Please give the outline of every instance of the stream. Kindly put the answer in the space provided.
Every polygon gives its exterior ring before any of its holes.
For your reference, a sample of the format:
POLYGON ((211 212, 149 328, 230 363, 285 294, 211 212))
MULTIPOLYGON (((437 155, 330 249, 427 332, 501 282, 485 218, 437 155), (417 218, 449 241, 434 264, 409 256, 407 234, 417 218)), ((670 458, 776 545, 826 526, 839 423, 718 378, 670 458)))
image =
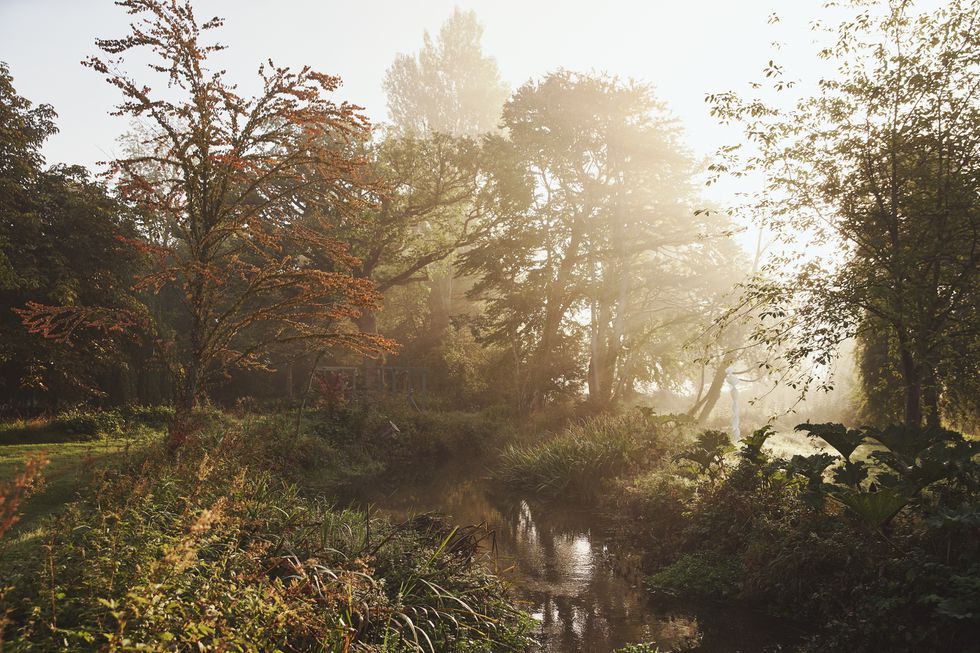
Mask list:
POLYGON ((536 635, 541 653, 608 653, 628 643, 652 642, 662 651, 698 651, 704 653, 757 653, 789 650, 785 644, 797 638, 795 631, 775 620, 744 609, 714 606, 671 608, 654 603, 643 590, 638 554, 615 540, 599 515, 561 501, 542 504, 501 493, 479 476, 457 470, 435 469, 427 479, 386 489, 375 486, 358 492, 354 500, 386 513, 396 522, 421 513, 436 513, 458 526, 484 525, 495 534, 485 540, 489 562, 510 583, 522 606, 540 625, 536 635))

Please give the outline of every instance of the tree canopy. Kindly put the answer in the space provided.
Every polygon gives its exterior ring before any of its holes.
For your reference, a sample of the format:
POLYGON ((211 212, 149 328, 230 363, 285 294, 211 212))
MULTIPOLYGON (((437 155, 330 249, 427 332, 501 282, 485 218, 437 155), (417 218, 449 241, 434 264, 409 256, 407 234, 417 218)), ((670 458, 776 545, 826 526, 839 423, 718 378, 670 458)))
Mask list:
MULTIPOLYGON (((760 279, 748 286, 745 307, 759 307, 764 319, 755 333, 756 341, 786 346, 788 363, 801 372, 797 382, 804 386, 815 365, 828 365, 842 341, 855 336, 878 344, 861 352, 881 351, 901 379, 905 422, 939 424, 943 409, 976 392, 976 375, 961 372, 980 367, 977 326, 980 201, 976 191, 980 173, 977 145, 980 140, 978 3, 956 0, 929 14, 915 14, 907 3, 893 3, 883 9, 855 2, 853 17, 836 28, 836 43, 821 54, 838 65, 836 75, 820 81, 818 94, 804 97, 787 113, 760 98, 744 98, 729 92, 708 97, 718 117, 744 125, 747 147, 728 149, 723 167, 743 174, 762 171, 767 185, 748 209, 791 246, 768 263, 760 279), (838 250, 838 259, 798 257, 804 238, 838 250)), ((777 65, 771 63, 768 78, 778 92, 792 89, 777 65)), ((878 373, 868 369, 870 386, 878 373)))

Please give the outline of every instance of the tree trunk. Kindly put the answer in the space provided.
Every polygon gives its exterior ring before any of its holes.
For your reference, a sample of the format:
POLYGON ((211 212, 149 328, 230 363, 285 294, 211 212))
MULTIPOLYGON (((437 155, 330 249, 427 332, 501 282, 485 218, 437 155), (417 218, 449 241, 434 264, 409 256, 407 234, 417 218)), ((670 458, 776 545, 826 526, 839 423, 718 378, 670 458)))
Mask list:
POLYGON ((453 296, 454 278, 451 271, 444 274, 434 275, 429 285, 428 308, 429 313, 427 332, 425 336, 425 348, 430 351, 440 349, 444 342, 451 323, 453 296))
POLYGON ((707 393, 689 409, 688 414, 693 417, 696 415, 696 420, 698 424, 702 424, 710 414, 720 397, 728 369, 734 362, 735 357, 730 353, 724 355, 715 371, 707 393))
MULTIPOLYGON (((207 329, 207 321, 205 317, 208 313, 204 279, 200 273, 196 273, 190 283, 190 298, 189 305, 191 321, 188 336, 190 359, 183 371, 183 376, 179 385, 174 417, 170 425, 168 446, 173 453, 182 445, 196 429, 193 418, 193 411, 197 404, 202 379, 208 359, 205 346, 207 329)), ((199 252, 195 258, 201 271, 207 269, 207 258, 204 253, 199 252)))
POLYGON ((926 425, 930 427, 941 427, 941 416, 939 404, 939 392, 938 383, 934 369, 930 366, 923 375, 922 391, 922 402, 926 425))
POLYGON ((544 387, 549 368, 548 364, 555 344, 558 338, 562 320, 567 309, 567 291, 582 238, 582 229, 581 220, 577 218, 572 226, 568 246, 558 267, 555 279, 548 288, 545 300, 545 316, 543 322, 541 339, 535 354, 530 372, 531 378, 529 390, 529 407, 532 412, 541 407, 544 399, 544 387))
POLYGON ((188 366, 175 403, 174 415, 168 426, 168 449, 173 453, 183 445, 195 430, 193 411, 197 404, 200 380, 200 365, 196 362, 188 366))
POLYGON ((902 376, 905 387, 905 425, 910 426, 920 426, 922 422, 922 391, 921 378, 911 352, 908 347, 903 334, 899 334, 899 350, 902 376))

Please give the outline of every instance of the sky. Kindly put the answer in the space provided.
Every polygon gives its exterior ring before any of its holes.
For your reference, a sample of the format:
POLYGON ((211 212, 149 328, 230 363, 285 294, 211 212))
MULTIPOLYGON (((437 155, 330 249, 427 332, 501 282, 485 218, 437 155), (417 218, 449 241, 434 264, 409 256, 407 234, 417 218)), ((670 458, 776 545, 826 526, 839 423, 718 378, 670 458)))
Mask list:
MULTIPOLYGON (((715 124, 703 99, 708 92, 745 89, 748 82, 760 78, 763 66, 773 57, 787 66, 790 76, 801 81, 801 91, 813 83, 818 72, 811 21, 826 15, 819 0, 608 0, 604 3, 582 0, 365 0, 357 2, 330 0, 196 0, 194 4, 199 21, 218 15, 227 19, 218 39, 229 47, 219 61, 244 92, 251 89, 258 63, 267 59, 290 66, 310 65, 323 72, 340 75, 345 82, 338 97, 363 106, 373 121, 383 121, 388 116, 381 80, 397 52, 417 52, 425 30, 435 33, 455 6, 475 10, 485 28, 484 51, 496 58, 503 77, 513 88, 560 67, 578 71, 598 71, 649 82, 685 126, 688 141, 697 155, 708 156, 719 146, 736 141, 737 134, 715 124), (768 24, 773 12, 781 18, 778 24, 768 24)), ((78 62, 95 51, 95 38, 123 36, 129 17, 110 0, 0 0, 0 60, 9 63, 17 92, 33 101, 52 104, 58 113, 60 133, 50 139, 44 150, 48 163, 78 163, 91 167, 119 151, 115 139, 129 127, 125 119, 108 116, 119 95, 98 74, 78 62)))

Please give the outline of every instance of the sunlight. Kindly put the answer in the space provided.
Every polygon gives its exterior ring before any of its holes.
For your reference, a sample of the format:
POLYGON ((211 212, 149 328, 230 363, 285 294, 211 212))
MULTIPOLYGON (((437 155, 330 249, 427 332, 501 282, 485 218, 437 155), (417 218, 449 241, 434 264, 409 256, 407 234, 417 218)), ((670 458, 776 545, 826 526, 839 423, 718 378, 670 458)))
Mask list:
POLYGON ((525 1, 103 0, 0 0, 0 421, 0 649, 16 651, 287 651, 299 653, 726 653, 946 653, 975 649, 980 627, 980 156, 980 0, 525 1))

